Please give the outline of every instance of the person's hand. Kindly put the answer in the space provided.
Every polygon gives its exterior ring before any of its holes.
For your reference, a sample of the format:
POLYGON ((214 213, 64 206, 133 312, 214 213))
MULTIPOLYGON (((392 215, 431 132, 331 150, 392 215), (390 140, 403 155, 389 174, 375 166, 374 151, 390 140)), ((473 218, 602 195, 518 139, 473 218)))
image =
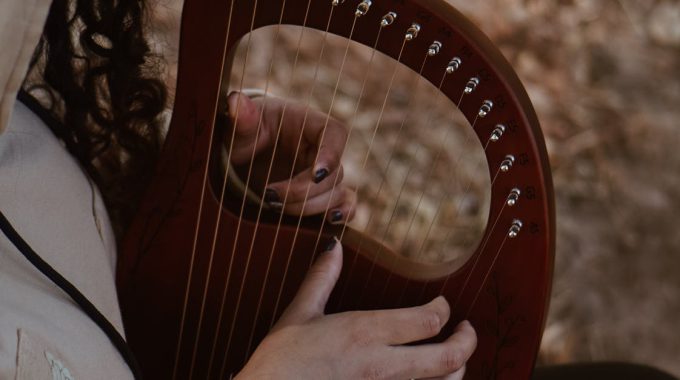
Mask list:
POLYGON ((339 275, 342 263, 342 249, 339 243, 321 255, 311 269, 294 299, 270 333, 262 342, 236 379, 240 380, 259 379, 382 379, 463 379, 465 364, 476 348, 476 333, 468 322, 459 323, 453 335, 442 343, 407 346, 403 345, 436 336, 449 318, 450 312, 448 304, 443 297, 439 297, 427 304, 411 308, 389 310, 348 312, 324 316, 325 305, 339 275))
MULTIPOLYGON (((270 207, 292 215, 309 215, 325 213, 328 221, 332 223, 346 222, 353 217, 356 200, 355 192, 342 184, 343 169, 340 161, 347 137, 346 129, 340 122, 307 106, 271 96, 252 99, 235 91, 227 99, 229 117, 236 130, 231 161, 244 182, 254 150, 256 155, 248 188, 261 192, 270 207), (268 182, 267 177, 278 133, 278 140, 274 162, 268 182), (291 168, 294 160, 296 168, 291 168)), ((231 140, 231 131, 226 138, 231 140)), ((230 147, 230 140, 225 144, 230 147)))

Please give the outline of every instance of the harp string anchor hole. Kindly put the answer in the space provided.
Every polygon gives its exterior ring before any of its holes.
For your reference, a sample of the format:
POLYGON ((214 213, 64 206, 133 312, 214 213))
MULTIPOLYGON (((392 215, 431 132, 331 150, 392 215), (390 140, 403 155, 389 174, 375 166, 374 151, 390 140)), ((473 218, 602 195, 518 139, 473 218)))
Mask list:
POLYGON ((371 0, 364 0, 358 5, 356 10, 355 13, 355 17, 360 17, 366 15, 370 9, 372 2, 371 0))
POLYGON ((506 203, 508 206, 512 207, 516 205, 519 200, 521 194, 521 190, 518 188, 513 188, 507 198, 506 203))
POLYGON ((430 46, 428 50, 428 56, 432 57, 433 56, 438 55, 442 47, 442 43, 438 41, 434 41, 430 46))
POLYGON ((514 219, 508 232, 508 237, 512 239, 516 238, 519 234, 521 230, 523 225, 522 221, 518 219, 514 219))
POLYGON ((382 17, 380 24, 381 27, 386 27, 393 24, 397 17, 397 14, 394 12, 390 12, 388 13, 382 17))
POLYGON ((492 111, 494 103, 490 100, 485 100, 480 108, 478 114, 481 119, 485 117, 492 111))
POLYGON ((446 73, 448 74, 452 74, 459 69, 462 63, 462 59, 458 57, 454 57, 449 63, 446 68, 446 73))
POLYGON ((475 91, 480 82, 479 78, 477 77, 472 77, 468 82, 465 87, 464 92, 466 94, 470 94, 475 91))
POLYGON ((418 35, 421 29, 420 25, 416 23, 413 23, 409 28, 406 33, 405 37, 406 41, 411 41, 415 39, 418 35))
POLYGON ((490 139, 492 142, 497 142, 500 140, 506 129, 506 125, 498 124, 494 129, 491 134, 490 139))
POLYGON ((507 173, 513 166, 515 161, 515 157, 512 155, 507 155, 504 159, 501 164, 500 169, 502 172, 507 173))

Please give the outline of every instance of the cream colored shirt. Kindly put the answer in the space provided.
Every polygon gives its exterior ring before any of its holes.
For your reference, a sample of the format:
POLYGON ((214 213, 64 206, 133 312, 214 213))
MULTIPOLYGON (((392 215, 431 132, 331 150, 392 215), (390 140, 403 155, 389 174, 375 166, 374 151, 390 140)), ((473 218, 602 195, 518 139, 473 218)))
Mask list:
MULTIPOLYGON (((113 324, 122 333, 122 325, 114 281, 116 250, 112 229, 101 196, 74 159, 41 120, 21 103, 15 103, 7 129, 0 137, 0 208, 17 230, 39 255, 76 286, 113 324)), ((67 379, 132 379, 132 374, 118 352, 104 333, 66 294, 29 263, 2 234, 0 240, 0 379, 32 380, 67 379)))

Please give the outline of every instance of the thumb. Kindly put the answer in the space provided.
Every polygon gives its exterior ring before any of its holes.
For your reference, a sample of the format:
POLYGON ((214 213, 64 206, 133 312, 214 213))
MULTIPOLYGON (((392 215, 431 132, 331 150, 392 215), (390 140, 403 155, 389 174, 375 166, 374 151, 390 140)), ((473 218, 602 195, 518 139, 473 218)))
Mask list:
POLYGON ((323 315, 326 304, 339 276, 342 265, 342 246, 338 242, 337 238, 333 238, 325 252, 321 253, 319 257, 309 270, 297 294, 279 321, 276 327, 281 327, 293 324, 303 323, 313 318, 323 315))

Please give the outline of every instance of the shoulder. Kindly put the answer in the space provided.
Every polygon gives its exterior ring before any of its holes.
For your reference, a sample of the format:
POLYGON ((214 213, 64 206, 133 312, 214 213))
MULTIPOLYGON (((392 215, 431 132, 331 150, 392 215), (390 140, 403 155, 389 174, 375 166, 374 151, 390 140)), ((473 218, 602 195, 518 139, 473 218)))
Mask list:
MULTIPOLYGON (((22 236, 40 256, 83 292, 110 321, 122 332, 122 325, 114 281, 115 259, 115 246, 110 224, 101 198, 82 170, 45 125, 23 105, 16 103, 7 131, 0 139, 0 202, 3 212, 22 236)), ((105 334, 60 289, 33 267, 5 237, 0 233, 0 347, 0 378, 34 379, 49 378, 56 371, 62 375, 57 379, 88 378, 131 379, 131 373, 105 334)))

